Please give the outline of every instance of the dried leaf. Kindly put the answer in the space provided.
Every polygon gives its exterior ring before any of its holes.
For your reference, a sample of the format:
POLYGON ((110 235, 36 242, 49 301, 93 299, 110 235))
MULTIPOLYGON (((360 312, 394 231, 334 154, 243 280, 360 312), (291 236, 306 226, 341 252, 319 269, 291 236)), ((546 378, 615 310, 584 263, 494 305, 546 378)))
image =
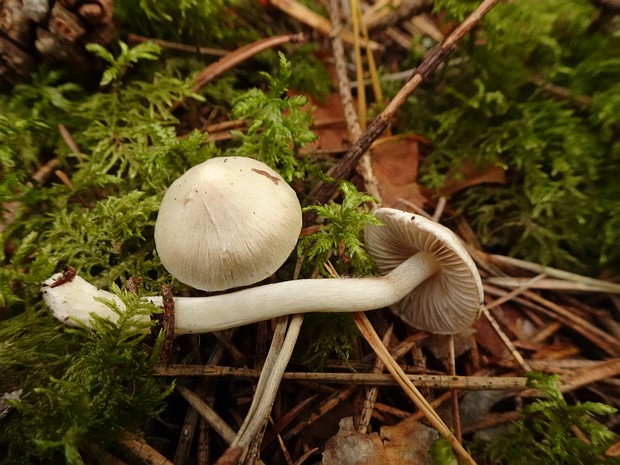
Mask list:
POLYGON ((609 448, 606 452, 605 455, 609 457, 616 457, 620 456, 620 442, 617 442, 609 448))
POLYGON ((472 162, 465 162, 456 173, 449 174, 445 184, 441 191, 441 195, 448 196, 466 188, 485 183, 498 184, 502 185, 506 183, 505 169, 493 163, 483 167, 476 167, 472 162))
POLYGON ((356 431, 351 417, 346 417, 339 422, 340 428, 338 433, 327 441, 323 455, 323 465, 386 465, 389 463, 380 438, 376 433, 368 435, 356 431))
POLYGON ((374 433, 367 435, 356 431, 351 417, 341 419, 339 432, 326 443, 322 464, 327 465, 433 465, 430 453, 431 444, 438 438, 438 433, 433 429, 425 426, 412 417, 408 418, 393 426, 386 426, 381 428, 380 434, 374 433))
POLYGON ((306 144, 306 149, 310 151, 314 150, 335 151, 347 151, 350 141, 344 114, 344 110, 338 93, 334 92, 327 96, 320 102, 314 101, 310 95, 305 94, 308 99, 310 106, 315 108, 313 113, 315 122, 313 130, 318 136, 317 140, 313 143, 306 144))
POLYGON ((407 464, 424 465, 433 465, 433 461, 430 453, 431 445, 439 436, 436 430, 428 427, 417 421, 412 416, 395 425, 382 427, 380 433, 388 460, 388 463, 392 465, 403 465, 407 464))
POLYGON ((419 160, 418 144, 421 139, 414 136, 400 136, 383 137, 374 143, 371 149, 373 170, 378 182, 383 205, 387 207, 405 207, 409 202, 423 207, 427 200, 417 183, 419 160))

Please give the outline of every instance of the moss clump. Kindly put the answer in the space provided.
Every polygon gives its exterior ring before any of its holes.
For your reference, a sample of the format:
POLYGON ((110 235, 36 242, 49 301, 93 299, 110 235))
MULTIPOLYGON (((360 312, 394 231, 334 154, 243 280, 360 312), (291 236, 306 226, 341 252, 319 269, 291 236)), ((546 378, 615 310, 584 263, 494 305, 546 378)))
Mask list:
MULTIPOLYGON (((543 2, 526 0, 518 2, 502 2, 485 17, 483 24, 445 65, 430 88, 417 93, 411 104, 405 107, 401 127, 424 134, 433 142, 433 150, 421 166, 421 179, 429 187, 440 192, 448 174, 454 173, 466 161, 482 167, 494 164, 506 169, 508 181, 504 186, 478 186, 456 196, 454 204, 469 218, 487 249, 513 254, 529 260, 596 274, 603 268, 620 269, 620 256, 615 243, 620 231, 619 188, 614 175, 620 166, 620 137, 617 107, 620 95, 616 77, 620 71, 620 61, 617 56, 620 37, 588 29, 595 10, 588 2, 581 0, 562 1, 550 0, 543 2)), ((441 0, 436 5, 450 16, 459 18, 472 9, 475 2, 441 0)))

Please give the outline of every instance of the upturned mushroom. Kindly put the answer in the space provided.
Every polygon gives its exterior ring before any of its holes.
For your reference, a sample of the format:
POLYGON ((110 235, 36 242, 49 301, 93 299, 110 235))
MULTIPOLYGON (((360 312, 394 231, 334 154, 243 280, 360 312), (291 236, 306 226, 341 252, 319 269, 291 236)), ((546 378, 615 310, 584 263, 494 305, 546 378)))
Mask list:
MULTIPOLYGON (((398 210, 382 208, 375 213, 387 226, 368 226, 365 233, 369 252, 376 260, 384 276, 364 278, 297 280, 264 285, 229 293, 206 297, 175 297, 175 334, 202 333, 226 329, 290 314, 312 312, 346 312, 371 310, 396 305, 405 320, 418 327, 440 333, 456 333, 471 325, 478 315, 482 302, 482 287, 476 267, 457 237, 448 229, 438 224, 398 210), (459 297, 453 287, 463 288, 463 295, 459 297), (418 310, 410 306, 420 306, 421 318, 414 316, 418 310)), ((175 213, 162 213, 161 218, 171 222, 163 233, 159 224, 156 228, 157 250, 165 244, 166 249, 164 265, 171 274, 187 284, 203 289, 216 288, 201 281, 202 276, 210 276, 213 263, 193 256, 207 249, 204 238, 194 230, 206 232, 211 228, 222 228, 210 214, 212 209, 204 207, 205 214, 188 220, 175 213), (175 243, 180 250, 175 253, 175 243), (190 231, 180 229, 189 226, 190 231)), ((121 309, 121 301, 112 294, 98 289, 76 276, 71 282, 55 285, 60 276, 55 274, 43 284, 42 290, 45 300, 55 316, 66 324, 89 323, 89 314, 94 313, 114 320, 118 315, 94 297, 113 299, 121 309)), ((190 182, 181 177, 166 196, 181 205, 188 200, 173 193, 190 182)), ((244 272, 243 267, 253 268, 255 263, 236 263, 230 276, 244 272)), ((230 248, 232 228, 228 228, 219 235, 230 248)), ((285 242, 272 235, 267 241, 270 248, 285 242)), ((252 230, 238 226, 236 236, 243 234, 252 235, 252 230)), ((161 306, 161 297, 147 297, 150 302, 161 306)), ((199 194, 204 186, 197 187, 190 185, 187 190, 199 194)), ((194 215, 200 209, 188 207, 187 211, 194 215)), ((268 181, 276 184, 269 170, 268 181)), ((252 257, 257 252, 247 251, 247 256, 252 257)), ((261 195, 260 200, 266 203, 268 199, 261 195)), ((221 260, 225 265, 230 260, 221 260)), ((250 186, 242 185, 241 190, 250 186)))
POLYGON ((374 214, 385 226, 378 226, 370 224, 365 228, 366 247, 382 274, 388 274, 413 255, 426 262, 437 271, 425 279, 402 299, 390 305, 391 309, 405 321, 417 328, 437 334, 455 334, 472 325, 479 316, 483 303, 483 286, 475 264, 457 236, 449 229, 425 217, 389 208, 380 208, 374 214))

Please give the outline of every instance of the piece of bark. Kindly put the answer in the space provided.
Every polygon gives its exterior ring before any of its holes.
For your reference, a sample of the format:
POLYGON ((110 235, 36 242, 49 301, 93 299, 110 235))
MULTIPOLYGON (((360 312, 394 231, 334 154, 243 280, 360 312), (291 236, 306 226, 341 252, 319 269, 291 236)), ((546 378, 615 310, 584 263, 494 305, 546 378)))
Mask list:
POLYGON ((43 23, 46 19, 48 15, 50 7, 49 4, 49 0, 22 0, 22 7, 24 12, 30 19, 36 23, 43 23))
POLYGON ((9 81, 13 82, 20 77, 27 76, 35 69, 34 58, 26 53, 7 39, 0 37, 0 61, 4 63, 7 69, 3 77, 9 81))
POLYGON ((49 29, 51 33, 66 39, 71 42, 75 42, 85 34, 86 30, 81 23, 78 17, 60 4, 61 3, 56 3, 52 9, 49 24, 49 29))
POLYGON ((22 48, 26 50, 31 48, 29 41, 32 31, 32 25, 22 6, 21 0, 5 0, 0 3, 0 30, 3 35, 22 48))
POLYGON ((69 63, 78 69, 85 69, 89 68, 89 58, 80 46, 63 38, 53 34, 46 30, 41 28, 37 28, 37 38, 35 42, 35 47, 46 61, 57 64, 69 63))
POLYGON ((94 2, 81 4, 77 9, 77 14, 86 24, 95 25, 111 23, 113 14, 113 2, 110 0, 102 0, 94 2))

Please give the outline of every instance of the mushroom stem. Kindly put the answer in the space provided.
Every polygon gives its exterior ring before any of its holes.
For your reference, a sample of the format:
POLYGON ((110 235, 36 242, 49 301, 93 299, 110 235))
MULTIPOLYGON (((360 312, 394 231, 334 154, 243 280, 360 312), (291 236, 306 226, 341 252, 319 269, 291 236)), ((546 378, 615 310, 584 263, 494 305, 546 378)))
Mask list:
MULTIPOLYGON (((314 279, 289 281, 255 287, 231 293, 207 297, 175 297, 175 333, 179 334, 212 332, 240 326, 289 314, 313 312, 348 312, 372 310, 389 306, 404 298, 414 288, 438 271, 439 265, 428 252, 419 252, 382 277, 334 279, 314 279)), ((45 300, 56 318, 68 324, 76 324, 76 319, 89 326, 89 314, 94 313, 114 321, 119 316, 94 297, 111 299, 123 310, 121 299, 112 294, 98 289, 76 276, 73 281, 53 287, 52 283, 59 277, 55 275, 48 279, 42 288, 45 300)), ((146 297, 152 304, 161 305, 161 297, 146 297)))

